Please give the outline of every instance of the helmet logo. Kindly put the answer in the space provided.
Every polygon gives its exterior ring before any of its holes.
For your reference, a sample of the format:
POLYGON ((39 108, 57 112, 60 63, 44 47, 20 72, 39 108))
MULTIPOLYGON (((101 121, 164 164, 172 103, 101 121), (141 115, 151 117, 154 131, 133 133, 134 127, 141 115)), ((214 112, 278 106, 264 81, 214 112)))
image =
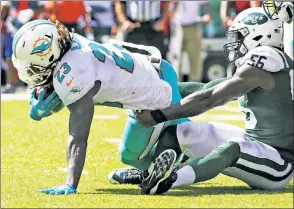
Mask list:
POLYGON ((268 21, 268 17, 265 15, 261 13, 255 12, 250 14, 249 15, 244 18, 243 18, 241 22, 242 22, 247 25, 257 25, 255 24, 261 25, 267 22, 268 21))
POLYGON ((33 45, 34 48, 33 49, 30 54, 32 55, 35 54, 40 57, 46 57, 52 50, 53 34, 51 34, 51 37, 47 36, 42 38, 38 38, 33 45), (49 37, 50 39, 46 38, 49 37))

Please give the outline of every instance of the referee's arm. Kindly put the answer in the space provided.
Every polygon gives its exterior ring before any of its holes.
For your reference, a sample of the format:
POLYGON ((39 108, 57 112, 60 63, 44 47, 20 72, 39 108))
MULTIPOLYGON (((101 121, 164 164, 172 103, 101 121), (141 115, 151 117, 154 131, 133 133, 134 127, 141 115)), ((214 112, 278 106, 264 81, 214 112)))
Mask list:
POLYGON ((126 8, 125 9, 125 4, 120 1, 121 0, 116 0, 115 3, 115 12, 118 20, 120 24, 122 24, 126 21, 128 20, 126 16, 125 10, 126 8))
POLYGON ((115 13, 118 21, 122 26, 122 28, 124 31, 128 31, 136 27, 136 25, 130 21, 128 19, 126 15, 126 3, 118 0, 116 0, 114 4, 115 9, 115 13))
POLYGON ((164 24, 166 20, 170 18, 171 12, 170 13, 171 2, 169 1, 164 1, 163 3, 163 7, 161 12, 162 16, 162 18, 155 23, 153 27, 155 27, 153 28, 159 31, 162 31, 164 28, 164 24))

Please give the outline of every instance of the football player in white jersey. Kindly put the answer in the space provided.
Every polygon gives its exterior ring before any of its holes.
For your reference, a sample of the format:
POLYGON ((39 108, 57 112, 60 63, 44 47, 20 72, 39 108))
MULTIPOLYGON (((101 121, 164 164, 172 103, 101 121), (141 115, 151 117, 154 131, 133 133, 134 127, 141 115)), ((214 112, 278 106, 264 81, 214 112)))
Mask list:
MULTIPOLYGON (((38 120, 51 114, 51 110, 57 111, 61 109, 64 104, 70 110, 69 129, 69 139, 67 152, 68 170, 66 185, 56 187, 41 191, 48 194, 75 194, 77 188, 86 157, 87 142, 94 111, 94 105, 105 105, 130 109, 128 120, 125 127, 120 153, 122 162, 142 170, 147 169, 150 164, 153 153, 151 149, 156 142, 162 128, 170 123, 163 123, 158 126, 150 128, 143 127, 135 117, 134 111, 148 109, 153 110, 163 108, 180 101, 181 97, 178 89, 177 76, 173 69, 165 60, 161 60, 160 52, 154 47, 146 47, 124 43, 124 48, 117 44, 101 44, 91 41, 77 34, 70 33, 66 27, 57 21, 56 24, 46 20, 37 20, 28 23, 18 30, 13 41, 13 62, 18 71, 20 79, 32 87, 47 87, 42 89, 37 99, 32 93, 31 102, 32 106, 30 114, 32 118, 38 120), (55 91, 43 101, 50 88, 55 91), (136 48, 141 53, 130 53, 131 48, 136 48)), ((177 123, 188 119, 179 119, 171 123, 177 123)), ((160 113, 155 113, 154 117, 161 117, 160 113)))
POLYGON ((294 166, 293 111, 293 103, 291 98, 290 79, 289 71, 293 71, 293 61, 283 50, 283 29, 281 20, 269 18, 262 7, 246 9, 238 15, 228 31, 228 42, 224 47, 225 54, 230 62, 235 62, 237 70, 233 77, 211 88, 196 92, 181 100, 181 102, 161 110, 162 118, 154 120, 151 111, 143 111, 137 115, 142 124, 148 127, 164 121, 184 117, 196 116, 212 108, 226 103, 237 98, 241 109, 246 115, 245 130, 225 124, 189 122, 167 127, 161 136, 156 148, 154 157, 158 156, 148 170, 149 174, 140 185, 144 194, 161 194, 174 187, 205 181, 215 177, 220 173, 236 178, 246 183, 252 188, 274 190, 283 188, 292 180, 294 166), (178 170, 174 168, 175 159, 181 152, 193 159, 178 170))

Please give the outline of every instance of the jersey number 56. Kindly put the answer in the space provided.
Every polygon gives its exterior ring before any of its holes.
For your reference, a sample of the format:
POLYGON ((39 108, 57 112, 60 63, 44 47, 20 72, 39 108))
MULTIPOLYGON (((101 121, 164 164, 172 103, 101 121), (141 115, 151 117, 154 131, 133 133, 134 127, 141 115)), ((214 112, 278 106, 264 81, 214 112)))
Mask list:
POLYGON ((264 56, 260 56, 258 55, 252 54, 251 59, 250 57, 250 62, 248 62, 248 65, 262 69, 263 69, 264 65, 263 59, 264 60, 265 60, 268 58, 264 56))

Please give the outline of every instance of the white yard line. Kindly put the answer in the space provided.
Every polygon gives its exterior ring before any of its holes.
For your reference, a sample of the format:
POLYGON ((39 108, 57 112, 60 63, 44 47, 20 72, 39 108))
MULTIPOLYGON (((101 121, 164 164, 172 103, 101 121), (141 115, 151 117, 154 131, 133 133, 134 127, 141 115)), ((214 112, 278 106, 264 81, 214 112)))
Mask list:
MULTIPOLYGON (((61 171, 67 173, 67 168, 58 168, 58 171, 61 171)), ((84 170, 83 169, 82 174, 87 175, 88 175, 88 171, 84 170)))
POLYGON ((112 120, 119 119, 119 116, 117 115, 94 115, 94 119, 105 119, 112 120))
POLYGON ((212 109, 226 111, 236 113, 241 113, 241 111, 238 107, 226 106, 219 106, 212 109))
POLYGON ((30 96, 29 94, 1 94, 1 102, 4 101, 24 101, 29 100, 30 96))
POLYGON ((118 144, 122 141, 121 140, 120 138, 107 138, 104 140, 110 143, 117 144, 118 144))

